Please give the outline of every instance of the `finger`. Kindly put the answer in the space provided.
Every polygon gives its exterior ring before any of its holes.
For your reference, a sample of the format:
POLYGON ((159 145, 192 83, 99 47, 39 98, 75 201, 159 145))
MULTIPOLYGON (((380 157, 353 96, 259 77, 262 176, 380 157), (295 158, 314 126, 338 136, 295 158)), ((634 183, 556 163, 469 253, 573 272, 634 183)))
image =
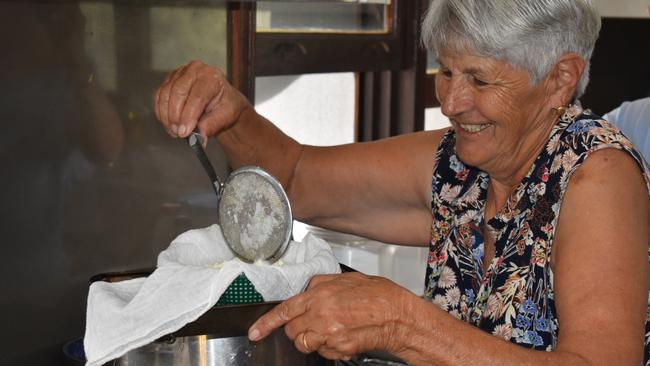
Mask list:
POLYGON ((213 80, 211 80, 213 90, 210 92, 213 96, 206 107, 204 113, 201 117, 198 124, 202 132, 209 136, 213 136, 230 127, 240 119, 244 113, 256 114, 255 110, 248 100, 235 88, 229 84, 220 70, 214 69, 211 75, 213 80))
POLYGON ((154 95, 154 111, 157 118, 164 126, 168 126, 168 122, 162 112, 163 96, 163 90, 167 85, 166 83, 162 83, 157 89, 154 95))
POLYGON ((200 119, 204 114, 209 103, 214 103, 214 99, 220 99, 223 86, 223 82, 219 82, 215 87, 215 81, 212 79, 197 79, 196 83, 191 88, 185 102, 180 118, 180 123, 192 131, 198 124, 200 119))
POLYGON ((289 321, 284 325, 284 331, 288 338, 295 339, 302 333, 309 330, 315 330, 311 326, 307 316, 308 312, 304 311, 306 312, 295 317, 289 321))
POLYGON ((158 90, 157 95, 156 110, 157 108, 157 115, 160 121, 168 128, 170 128, 170 122, 168 116, 168 108, 169 96, 171 91, 172 83, 168 82, 179 72, 179 68, 169 74, 166 80, 158 90))
MULTIPOLYGON (((218 108, 208 111, 206 110, 201 116, 197 125, 198 125, 202 135, 210 136, 214 136, 220 133, 232 120, 231 116, 235 115, 233 106, 227 103, 221 103, 218 108)), ((211 101, 208 108, 211 108, 213 101, 211 101)), ((218 97, 222 99, 222 96, 218 97)))
POLYGON ((312 352, 316 350, 318 348, 311 348, 315 346, 311 345, 308 340, 308 336, 306 332, 304 332, 300 334, 295 338, 294 339, 294 346, 301 352, 307 354, 312 352))
POLYGON ((154 112, 157 118, 168 128, 167 121, 163 121, 161 111, 161 100, 162 102, 161 93, 162 89, 166 86, 171 78, 175 71, 175 69, 167 74, 164 80, 156 90, 154 94, 154 112))
POLYGON ((153 110, 156 117, 161 124, 165 130, 170 136, 175 137, 169 126, 166 121, 163 120, 161 115, 160 100, 161 87, 159 87, 155 92, 153 96, 153 110))
POLYGON ((335 349, 333 349, 327 346, 328 345, 322 345, 317 351, 321 356, 327 359, 336 360, 344 360, 348 361, 353 357, 350 355, 344 354, 339 352, 335 349))
MULTIPOLYGON (((167 83, 171 80, 173 76, 175 71, 179 69, 175 69, 168 73, 164 80, 162 84, 166 84, 167 83)), ((182 68, 185 66, 180 67, 182 68)))
POLYGON ((173 92, 175 86, 175 82, 178 78, 182 76, 185 71, 185 67, 181 67, 173 72, 170 76, 167 82, 161 90, 160 97, 160 102, 161 114, 167 125, 171 130, 174 135, 178 136, 178 127, 176 121, 172 119, 170 101, 171 96, 173 92))
POLYGON ((256 341, 265 337, 273 331, 305 312, 306 308, 306 297, 304 293, 293 297, 281 303, 258 319, 249 329, 248 336, 251 341, 256 341))
POLYGON ((303 353, 310 353, 316 351, 320 351, 320 349, 326 342, 326 336, 319 333, 308 330, 299 334, 294 339, 294 344, 299 351, 303 353))
POLYGON ((319 350, 318 353, 324 358, 332 360, 341 360, 348 361, 352 359, 352 357, 351 356, 342 354, 335 351, 331 351, 323 350, 324 351, 319 350))
POLYGON ((154 91, 153 98, 153 110, 154 114, 159 121, 166 127, 164 122, 161 119, 159 111, 160 91, 161 87, 159 87, 154 91))
POLYGON ((193 87, 197 80, 197 74, 191 70, 180 75, 173 81, 173 85, 170 92, 169 101, 169 118, 171 123, 177 126, 177 132, 180 137, 184 137, 191 132, 197 122, 195 120, 188 124, 184 124, 181 119, 181 115, 193 87))
POLYGON ((170 85, 166 84, 158 88, 158 102, 157 100, 156 105, 158 120, 169 130, 170 126, 169 124, 169 120, 167 117, 167 104, 169 92, 170 85))

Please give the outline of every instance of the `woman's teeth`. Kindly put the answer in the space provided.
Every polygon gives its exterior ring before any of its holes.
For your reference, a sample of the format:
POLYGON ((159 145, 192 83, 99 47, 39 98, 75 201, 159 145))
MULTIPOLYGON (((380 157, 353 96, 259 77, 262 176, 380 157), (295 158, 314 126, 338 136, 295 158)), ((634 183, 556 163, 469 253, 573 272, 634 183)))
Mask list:
POLYGON ((468 132, 473 133, 479 132, 483 130, 488 127, 489 127, 489 124, 459 124, 460 127, 464 130, 468 132))

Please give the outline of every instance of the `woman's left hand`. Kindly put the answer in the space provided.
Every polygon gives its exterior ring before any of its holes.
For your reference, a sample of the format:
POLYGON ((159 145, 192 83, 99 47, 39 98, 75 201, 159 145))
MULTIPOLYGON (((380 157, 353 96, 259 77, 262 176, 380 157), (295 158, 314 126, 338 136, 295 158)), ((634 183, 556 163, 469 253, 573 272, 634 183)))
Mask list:
POLYGON ((399 352, 401 340, 406 336, 402 324, 409 316, 408 299, 417 298, 414 294, 383 277, 369 276, 358 273, 346 273, 338 275, 322 275, 313 277, 306 291, 283 302, 257 320, 249 330, 249 338, 254 341, 264 338, 274 330, 284 325, 287 336, 294 341, 296 348, 303 353, 317 352, 328 359, 349 359, 356 354, 373 349, 381 349, 395 354, 399 352))

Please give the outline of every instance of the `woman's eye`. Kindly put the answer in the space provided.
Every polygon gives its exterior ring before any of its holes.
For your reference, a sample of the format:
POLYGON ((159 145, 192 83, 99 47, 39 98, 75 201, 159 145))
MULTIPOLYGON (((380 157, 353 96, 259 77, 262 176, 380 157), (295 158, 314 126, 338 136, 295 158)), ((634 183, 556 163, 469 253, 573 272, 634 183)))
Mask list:
POLYGON ((478 78, 474 77, 472 79, 473 83, 477 86, 485 86, 489 84, 489 83, 482 80, 478 78))
POLYGON ((448 79, 452 77, 452 72, 449 70, 441 69, 440 72, 442 75, 444 77, 448 79))

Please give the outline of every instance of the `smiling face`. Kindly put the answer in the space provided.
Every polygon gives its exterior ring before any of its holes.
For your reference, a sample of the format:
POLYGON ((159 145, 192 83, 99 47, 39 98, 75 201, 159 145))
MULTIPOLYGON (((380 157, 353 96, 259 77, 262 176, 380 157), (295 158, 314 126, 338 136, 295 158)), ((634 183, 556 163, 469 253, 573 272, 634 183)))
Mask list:
POLYGON ((509 63, 468 53, 446 51, 441 53, 439 60, 440 68, 436 80, 436 92, 442 108, 442 113, 447 116, 456 132, 456 150, 459 157, 464 163, 477 167, 489 173, 493 178, 500 177, 517 181, 523 177, 543 147, 557 118, 553 107, 545 78, 535 86, 530 84, 528 72, 513 68, 509 63))

